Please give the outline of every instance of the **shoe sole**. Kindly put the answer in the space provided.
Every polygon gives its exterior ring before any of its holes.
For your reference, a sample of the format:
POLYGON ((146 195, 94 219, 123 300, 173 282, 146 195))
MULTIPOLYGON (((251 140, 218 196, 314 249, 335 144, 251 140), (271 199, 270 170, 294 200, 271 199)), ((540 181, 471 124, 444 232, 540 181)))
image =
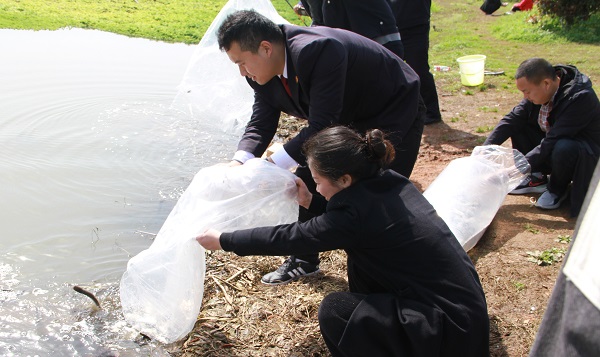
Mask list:
POLYGON ((272 286, 285 285, 304 277, 312 276, 321 272, 320 269, 316 270, 316 271, 299 276, 297 276, 288 280, 279 282, 266 282, 261 279, 261 283, 265 285, 272 286))
POLYGON ((529 193, 542 193, 546 191, 547 189, 547 185, 541 185, 539 186, 527 187, 520 189, 515 189, 512 191, 508 193, 512 195, 517 195, 529 193))
POLYGON ((557 203, 554 204, 549 206, 544 206, 538 205, 538 202, 536 202, 535 206, 538 208, 545 210, 551 210, 559 208, 564 200, 566 199, 567 195, 562 195, 564 196, 560 198, 557 203))

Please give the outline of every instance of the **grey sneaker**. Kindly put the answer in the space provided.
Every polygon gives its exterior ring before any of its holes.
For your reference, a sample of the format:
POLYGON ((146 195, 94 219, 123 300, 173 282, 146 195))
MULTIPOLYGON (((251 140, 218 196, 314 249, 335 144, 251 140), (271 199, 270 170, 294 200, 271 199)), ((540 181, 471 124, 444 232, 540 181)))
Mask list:
POLYGON ((268 285, 283 285, 304 276, 309 276, 320 272, 319 265, 300 260, 290 255, 278 269, 263 276, 261 280, 262 283, 268 285))
POLYGON ((550 210, 559 208, 561 204, 565 199, 568 195, 566 193, 561 196, 554 194, 549 191, 545 191, 538 199, 535 205, 539 208, 550 210))
POLYGON ((518 194, 533 193, 541 193, 546 191, 547 187, 548 180, 546 175, 544 175, 540 178, 534 175, 529 175, 514 189, 508 193, 514 195, 518 194))

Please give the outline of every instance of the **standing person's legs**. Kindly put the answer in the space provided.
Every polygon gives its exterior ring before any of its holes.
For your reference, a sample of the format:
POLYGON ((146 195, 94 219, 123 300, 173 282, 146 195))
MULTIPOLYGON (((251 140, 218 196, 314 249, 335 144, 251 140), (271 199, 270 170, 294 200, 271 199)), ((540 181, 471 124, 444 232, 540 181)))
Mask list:
POLYGON ((385 47, 392 52, 402 59, 404 59, 404 49, 403 44, 401 40, 396 40, 394 41, 390 41, 383 44, 384 48, 385 47))
POLYGON ((322 26, 324 25, 322 9, 322 0, 301 0, 301 1, 305 8, 308 12, 312 20, 311 26, 322 26))
POLYGON ((502 6, 502 4, 501 0, 485 0, 481 6, 480 8, 486 15, 490 15, 491 14, 497 10, 502 6))
MULTIPOLYGON (((287 258, 281 266, 276 270, 264 275, 260 281, 267 285, 280 285, 288 283, 302 276, 309 276, 320 272, 319 265, 320 261, 318 252, 313 254, 293 255, 287 258)), ((319 195, 316 191, 316 185, 307 166, 299 166, 296 170, 295 175, 302 179, 311 193, 319 195)), ((298 222, 306 222, 315 216, 306 209, 300 206, 298 222)))
POLYGON ((402 41, 404 48, 404 59, 417 74, 420 78, 421 84, 420 92, 427 109, 425 124, 429 124, 441 121, 441 116, 437 91, 436 88, 434 78, 430 71, 428 54, 429 46, 429 40, 430 22, 408 28, 403 28, 399 30, 402 37, 402 41))
MULTIPOLYGON (((312 175, 308 167, 309 166, 299 166, 296 170, 295 174, 303 180, 310 192, 314 195, 320 195, 316 190, 316 184, 312 178, 312 175)), ((297 255, 295 256, 296 258, 318 266, 320 261, 318 253, 313 253, 315 254, 297 255)), ((316 216, 300 205, 298 222, 305 222, 316 216)))
POLYGON ((381 128, 386 135, 386 138, 393 144, 395 151, 395 157, 389 168, 406 177, 409 178, 413 170, 418 156, 424 125, 425 110, 424 106, 420 102, 418 115, 409 131, 402 137, 401 137, 394 132, 385 128, 381 128))

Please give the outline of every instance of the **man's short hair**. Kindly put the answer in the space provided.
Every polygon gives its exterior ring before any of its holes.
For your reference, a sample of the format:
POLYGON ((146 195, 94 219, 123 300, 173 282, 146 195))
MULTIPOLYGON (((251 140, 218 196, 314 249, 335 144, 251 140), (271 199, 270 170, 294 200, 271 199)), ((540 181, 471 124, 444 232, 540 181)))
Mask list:
POLYGON ((266 17, 253 10, 241 10, 228 15, 219 28, 217 33, 218 43, 220 50, 228 51, 233 42, 237 42, 242 51, 250 51, 253 53, 257 53, 259 46, 262 41, 267 41, 273 43, 284 43, 283 33, 277 24, 266 17))
POLYGON ((524 61, 518 66, 515 76, 515 80, 524 77, 530 82, 536 85, 540 83, 542 80, 547 79, 555 80, 557 77, 556 71, 550 62, 544 59, 540 58, 532 58, 524 61))

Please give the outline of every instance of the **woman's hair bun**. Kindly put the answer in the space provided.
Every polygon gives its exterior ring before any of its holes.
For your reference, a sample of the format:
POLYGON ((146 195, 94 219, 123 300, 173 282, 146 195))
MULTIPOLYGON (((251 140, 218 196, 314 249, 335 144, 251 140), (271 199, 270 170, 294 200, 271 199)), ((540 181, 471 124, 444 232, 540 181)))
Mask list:
POLYGON ((377 129, 372 129, 366 133, 365 139, 369 156, 372 160, 378 161, 385 157, 387 153, 387 145, 390 145, 389 141, 385 140, 385 135, 381 130, 377 129))

